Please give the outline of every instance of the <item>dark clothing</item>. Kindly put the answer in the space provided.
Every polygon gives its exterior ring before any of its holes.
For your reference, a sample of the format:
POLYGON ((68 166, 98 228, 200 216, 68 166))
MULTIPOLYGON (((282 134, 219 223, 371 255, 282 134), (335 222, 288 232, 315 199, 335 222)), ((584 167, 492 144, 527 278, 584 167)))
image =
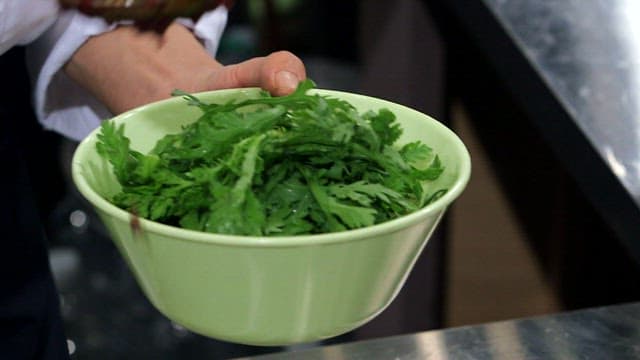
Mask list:
POLYGON ((0 71, 2 82, 0 89, 0 163, 2 174, 0 178, 0 358, 9 360, 16 359, 68 359, 67 347, 61 320, 58 297, 49 266, 44 230, 40 222, 33 191, 30 181, 25 148, 43 146, 29 141, 31 132, 37 125, 30 104, 29 84, 24 65, 24 51, 20 48, 15 48, 0 57, 0 71))

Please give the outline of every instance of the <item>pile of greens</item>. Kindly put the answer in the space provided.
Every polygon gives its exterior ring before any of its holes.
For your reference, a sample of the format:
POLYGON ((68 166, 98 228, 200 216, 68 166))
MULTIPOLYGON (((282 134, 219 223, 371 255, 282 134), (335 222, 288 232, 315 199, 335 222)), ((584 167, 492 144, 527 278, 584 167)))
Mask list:
POLYGON ((400 147, 394 146, 402 131, 392 112, 386 109, 359 113, 351 104, 339 99, 307 93, 316 86, 311 80, 302 81, 295 93, 282 97, 272 97, 264 91, 259 98, 221 104, 206 104, 190 94, 181 93, 188 103, 201 109, 203 114, 197 121, 184 127, 182 133, 168 135, 158 141, 150 153, 145 155, 130 148, 130 141, 124 134, 124 125, 117 126, 111 121, 105 121, 98 136, 97 151, 111 163, 123 190, 111 199, 116 205, 141 217, 184 228, 215 233, 243 235, 286 235, 333 232, 364 227, 389 220, 412 212, 441 196, 447 189, 426 190, 428 181, 438 178, 444 169, 437 155, 426 144, 413 142, 400 147))

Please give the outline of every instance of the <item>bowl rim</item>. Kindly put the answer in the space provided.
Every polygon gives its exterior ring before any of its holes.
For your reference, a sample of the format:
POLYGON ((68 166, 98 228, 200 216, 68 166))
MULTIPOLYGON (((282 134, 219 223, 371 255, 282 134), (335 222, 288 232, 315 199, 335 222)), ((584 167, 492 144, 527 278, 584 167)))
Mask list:
MULTIPOLYGON (((250 236, 209 233, 181 228, 138 217, 142 231, 182 241, 191 241, 239 247, 295 247, 337 243, 368 238, 399 231, 447 208, 462 192, 468 183, 471 172, 471 161, 469 153, 463 142, 451 129, 432 117, 410 107, 379 98, 362 94, 326 89, 312 89, 316 93, 339 96, 344 95, 373 100, 382 107, 389 105, 400 107, 417 114, 429 121, 449 138, 455 147, 455 156, 460 159, 459 174, 453 184, 443 196, 419 210, 385 222, 362 228, 329 233, 281 236, 250 236)), ((95 143, 100 128, 96 128, 79 143, 72 157, 71 171, 72 179, 78 190, 89 203, 101 211, 122 221, 129 222, 134 218, 133 214, 116 206, 100 195, 91 187, 83 175, 84 167, 81 160, 86 156, 85 148, 95 143)), ((146 109, 184 100, 180 97, 172 97, 135 108, 110 119, 120 121, 146 109)), ((222 95, 230 93, 259 90, 256 88, 235 88, 194 93, 197 96, 222 95)))

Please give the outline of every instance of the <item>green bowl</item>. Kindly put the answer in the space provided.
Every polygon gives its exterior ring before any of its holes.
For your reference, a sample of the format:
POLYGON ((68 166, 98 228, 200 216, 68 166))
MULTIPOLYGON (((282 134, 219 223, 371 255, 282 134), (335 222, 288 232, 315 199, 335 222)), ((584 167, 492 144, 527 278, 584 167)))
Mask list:
MULTIPOLYGON (((94 207, 147 297, 159 311, 173 321, 197 333, 221 340, 254 345, 281 345, 314 341, 339 335, 363 325, 384 310, 399 292, 416 261, 447 208, 462 192, 470 176, 470 158, 465 146, 453 132, 429 116, 395 103, 356 94, 325 90, 314 91, 349 101, 361 111, 386 107, 396 114, 404 132, 399 142, 423 141, 438 153, 446 169, 436 183, 437 188, 449 188, 444 196, 419 211, 391 221, 366 228, 327 234, 280 237, 255 237, 212 234, 186 230, 142 219, 133 227, 133 215, 113 205, 107 199, 120 189, 108 163, 97 154, 95 147, 98 130, 89 135, 77 148, 72 161, 73 180, 81 193, 94 207)), ((187 106, 183 98, 172 98, 135 109, 114 118, 115 123, 126 123, 125 132, 135 150, 146 152, 165 134, 179 132, 182 126, 198 118, 201 110, 187 106)), ((230 89, 197 94, 203 101, 220 102, 256 96, 258 89, 230 89)))

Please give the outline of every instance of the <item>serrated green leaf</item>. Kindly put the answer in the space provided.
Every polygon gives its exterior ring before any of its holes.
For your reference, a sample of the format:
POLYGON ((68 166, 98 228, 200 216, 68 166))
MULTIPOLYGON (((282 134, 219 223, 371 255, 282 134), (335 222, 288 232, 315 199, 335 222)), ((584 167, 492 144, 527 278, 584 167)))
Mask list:
POLYGON ((395 144, 403 132, 393 113, 385 108, 360 114, 353 105, 341 99, 309 93, 316 85, 310 80, 304 80, 292 94, 276 98, 263 91, 255 98, 218 104, 208 104, 188 93, 177 91, 173 95, 184 97, 186 106, 197 106, 202 112, 200 118, 183 128, 180 133, 168 135, 159 140, 148 156, 134 151, 124 133, 124 125, 116 126, 111 122, 105 122, 98 137, 97 151, 112 164, 115 174, 122 186, 122 192, 113 198, 115 204, 145 218, 194 230, 243 235, 288 235, 340 231, 362 227, 393 219, 416 210, 424 204, 434 201, 447 190, 429 188, 429 182, 439 177, 444 170, 440 160, 426 144, 415 142, 399 147, 395 144))

